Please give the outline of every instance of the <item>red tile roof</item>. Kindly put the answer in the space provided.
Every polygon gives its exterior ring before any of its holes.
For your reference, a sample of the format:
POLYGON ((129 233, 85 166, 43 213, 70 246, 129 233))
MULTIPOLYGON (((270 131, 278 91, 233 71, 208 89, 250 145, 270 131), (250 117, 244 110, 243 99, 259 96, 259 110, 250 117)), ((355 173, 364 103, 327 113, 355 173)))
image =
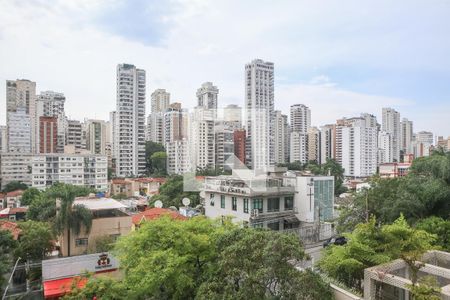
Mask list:
POLYGON ((112 179, 112 184, 131 184, 131 182, 127 181, 124 179, 112 179))
POLYGON ((163 208, 150 208, 141 213, 137 214, 132 217, 132 221, 135 225, 139 225, 143 220, 152 220, 157 219, 164 215, 169 215, 172 219, 177 220, 184 220, 188 219, 177 212, 169 209, 163 208))
POLYGON ((17 223, 5 220, 0 220, 0 229, 10 231, 13 236, 14 239, 17 240, 21 232, 21 230, 18 225, 17 223))
POLYGON ((133 180, 137 182, 148 183, 155 182, 160 183, 164 183, 166 182, 166 178, 162 177, 158 178, 137 178, 133 180))
POLYGON ((9 197, 14 197, 22 195, 24 191, 22 190, 17 190, 9 192, 8 192, 6 196, 9 197))
POLYGON ((44 291, 44 295, 45 299, 52 298, 62 297, 67 293, 71 291, 73 285, 79 288, 83 288, 87 282, 87 278, 83 277, 70 277, 72 278, 67 278, 48 281, 44 282, 43 285, 44 291))

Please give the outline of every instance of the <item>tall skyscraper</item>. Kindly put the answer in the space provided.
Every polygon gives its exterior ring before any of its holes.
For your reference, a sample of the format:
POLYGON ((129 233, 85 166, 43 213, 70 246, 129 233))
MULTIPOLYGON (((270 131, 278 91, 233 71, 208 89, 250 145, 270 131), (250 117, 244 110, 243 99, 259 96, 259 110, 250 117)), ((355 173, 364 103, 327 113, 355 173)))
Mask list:
POLYGON ((393 161, 393 139, 391 134, 384 131, 380 131, 378 134, 378 164, 388 163, 393 161))
POLYGON ((295 104, 290 107, 290 122, 291 127, 290 140, 290 162, 295 162, 308 163, 308 130, 311 125, 311 113, 310 109, 306 106, 302 104, 295 104))
POLYGON ((161 144, 164 144, 164 113, 169 109, 170 105, 170 94, 164 89, 157 89, 152 93, 151 98, 151 105, 152 109, 151 113, 147 116, 146 140, 161 144))
MULTIPOLYGON (((18 121, 19 118, 24 118, 27 114, 28 118, 29 128, 28 126, 30 141, 30 152, 36 152, 36 142, 35 138, 37 133, 36 129, 37 125, 36 115, 36 83, 26 79, 18 80, 6 80, 6 100, 7 112, 6 116, 7 120, 6 125, 10 127, 10 116, 14 116, 14 120, 18 121), (19 115, 14 114, 20 109, 19 115)), ((8 128, 7 135, 8 144, 14 144, 23 143, 23 136, 19 137, 22 141, 16 142, 10 139, 9 132, 13 132, 18 129, 19 124, 12 124, 16 128, 12 131, 8 128)))
POLYGON ((67 120, 66 135, 66 145, 67 151, 65 148, 65 152, 70 153, 78 153, 81 151, 82 147, 82 125, 80 121, 76 120, 67 120))
POLYGON ((308 130, 307 134, 308 148, 308 161, 314 161, 318 163, 319 165, 321 162, 321 155, 320 151, 321 147, 320 141, 321 143, 321 134, 320 130, 316 127, 310 127, 308 130))
POLYGON ((58 122, 57 117, 52 117, 40 116, 39 119, 39 153, 56 153, 58 144, 58 122))
POLYGON ((117 141, 116 164, 116 175, 120 177, 137 176, 145 173, 145 104, 146 82, 146 75, 145 71, 137 68, 133 65, 127 64, 119 64, 117 67, 117 103, 116 107, 118 132, 116 134, 117 141))
POLYGON ((197 90, 196 97, 197 95, 198 106, 207 109, 212 109, 216 110, 218 106, 218 95, 219 91, 217 87, 212 84, 214 83, 210 82, 206 82, 201 85, 201 87, 197 90))
POLYGON ((275 163, 277 164, 284 163, 288 162, 289 150, 289 128, 288 119, 287 115, 282 114, 281 111, 275 111, 275 118, 274 122, 275 126, 274 132, 275 144, 275 163))
POLYGON ((189 140, 191 164, 190 165, 194 168, 193 171, 197 169, 215 169, 215 117, 215 110, 205 109, 201 107, 196 107, 191 114, 189 120, 189 140))
MULTIPOLYGON (((64 153, 66 127, 65 106, 65 101, 66 99, 63 93, 56 92, 52 91, 45 91, 41 92, 36 101, 36 118, 45 117, 53 117, 57 118, 57 147, 56 151, 59 153, 64 153)), ((38 140, 41 135, 37 134, 36 139, 37 144, 40 145, 40 141, 38 140)), ((39 128, 36 129, 40 132, 39 128)))
POLYGON ((249 63, 245 67, 245 111, 246 129, 247 137, 246 142, 247 162, 250 167, 254 169, 263 169, 274 164, 275 158, 274 144, 275 146, 274 131, 274 64, 271 62, 266 62, 260 59, 256 59, 249 63))
POLYGON ((325 164, 328 159, 336 159, 336 125, 334 124, 329 124, 321 127, 320 140, 321 138, 320 147, 320 151, 321 159, 320 157, 321 164, 325 164))
POLYGON ((358 118, 343 119, 337 121, 336 130, 336 160, 344 167, 344 176, 363 177, 367 177, 376 173, 377 163, 377 133, 378 129, 375 127, 370 127, 370 125, 365 118, 360 117, 358 118))
POLYGON ((392 161, 400 162, 401 134, 400 117, 400 113, 395 110, 391 108, 382 108, 382 130, 392 135, 392 146, 393 150, 392 161))
POLYGON ((107 130, 107 123, 102 120, 86 120, 86 148, 90 153, 95 154, 99 154, 106 155, 107 130))
POLYGON ((412 154, 412 148, 413 128, 413 122, 407 119, 408 118, 403 118, 401 124, 401 149, 405 155, 408 154, 412 154))
POLYGON ((0 153, 3 152, 7 152, 7 127, 2 125, 0 125, 0 153))
POLYGON ((31 153, 33 148, 32 147, 32 139, 31 120, 30 115, 26 113, 26 108, 22 106, 18 106, 15 111, 11 111, 7 113, 7 117, 8 123, 7 127, 8 131, 7 135, 8 137, 8 151, 10 152, 31 153))

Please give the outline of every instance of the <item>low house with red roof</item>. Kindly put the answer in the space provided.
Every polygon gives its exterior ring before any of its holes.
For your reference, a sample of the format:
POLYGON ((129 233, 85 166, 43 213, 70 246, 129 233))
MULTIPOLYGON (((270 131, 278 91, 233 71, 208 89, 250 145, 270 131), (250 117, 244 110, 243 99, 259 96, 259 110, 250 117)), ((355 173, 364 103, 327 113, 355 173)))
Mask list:
POLYGON ((12 221, 18 221, 25 220, 26 218, 26 213, 28 209, 27 207, 10 207, 4 209, 0 211, 0 219, 6 219, 12 221))
POLYGON ((6 206, 7 208, 20 207, 21 205, 21 201, 24 190, 16 190, 7 193, 5 199, 6 197, 6 206))
POLYGON ((188 218, 180 214, 176 211, 170 209, 162 208, 158 208, 154 207, 156 208, 151 208, 139 213, 132 216, 132 230, 135 230, 140 227, 141 223, 146 221, 153 220, 157 219, 163 216, 168 216, 173 219, 176 220, 187 220, 188 218))
POLYGON ((96 276, 107 276, 120 279, 122 275, 119 270, 119 261, 107 251, 103 253, 100 253, 71 257, 43 260, 42 263, 42 276, 44 295, 44 299, 59 299, 69 292, 75 284, 78 288, 82 288, 87 284, 87 279, 83 275, 88 272, 96 276))
POLYGON ((19 227, 18 223, 9 221, 7 220, 0 220, 0 230, 2 230, 9 231, 12 235, 14 240, 18 240, 21 230, 19 227))

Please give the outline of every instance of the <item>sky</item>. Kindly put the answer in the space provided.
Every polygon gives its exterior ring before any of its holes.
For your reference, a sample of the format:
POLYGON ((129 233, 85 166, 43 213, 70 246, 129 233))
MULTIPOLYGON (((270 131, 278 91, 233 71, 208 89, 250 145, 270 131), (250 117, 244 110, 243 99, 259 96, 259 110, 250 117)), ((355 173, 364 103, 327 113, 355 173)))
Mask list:
POLYGON ((9 79, 26 78, 37 82, 37 92, 48 90, 63 92, 66 97, 66 115, 72 119, 97 118, 106 120, 116 105, 116 66, 120 63, 131 63, 147 72, 147 113, 150 113, 150 95, 156 88, 163 88, 171 92, 171 102, 181 102, 185 108, 196 106, 195 93, 203 82, 210 81, 219 87, 219 106, 230 104, 244 105, 244 65, 257 57, 275 63, 275 108, 288 114, 290 105, 301 103, 311 107, 313 126, 334 123, 338 118, 359 116, 363 112, 375 114, 381 123, 381 107, 392 107, 399 111, 401 116, 413 121, 415 131, 430 130, 436 135, 450 136, 450 0, 386 0, 369 1, 351 0, 336 1, 196 0, 0 0, 0 124, 5 124, 6 98, 5 81, 9 79))

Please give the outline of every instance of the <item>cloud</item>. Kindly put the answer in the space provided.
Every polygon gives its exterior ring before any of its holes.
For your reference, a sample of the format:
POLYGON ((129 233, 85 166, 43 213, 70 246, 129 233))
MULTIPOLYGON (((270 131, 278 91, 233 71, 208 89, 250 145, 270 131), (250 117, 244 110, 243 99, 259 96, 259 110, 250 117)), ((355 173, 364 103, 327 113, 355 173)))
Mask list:
MULTIPOLYGON (((147 71, 147 104, 153 89, 165 88, 171 92, 172 101, 181 101, 185 107, 195 106, 195 91, 204 81, 211 81, 220 88, 220 105, 235 103, 244 105, 244 64, 257 57, 275 62, 276 106, 287 113, 290 104, 303 103, 312 107, 313 124, 329 123, 344 116, 359 115, 360 111, 379 114, 383 106, 394 106, 423 129, 450 134, 445 118, 432 115, 432 111, 446 111, 450 94, 444 83, 450 79, 449 41, 450 22, 447 17, 449 5, 442 1, 430 5, 422 1, 368 1, 364 3, 354 0, 343 3, 328 1, 289 1, 281 3, 266 1, 226 1, 182 0, 160 1, 88 0, 26 1, 3 0, 1 5, 0 18, 0 94, 5 95, 5 79, 26 78, 37 81, 38 90, 54 90, 66 93, 66 112, 70 117, 79 119, 94 117, 108 119, 108 112, 115 109, 115 70, 118 63, 132 63, 147 71), (433 91, 435 101, 430 101, 429 91, 433 91), (409 80, 408 74, 417 74, 413 81, 409 80), (428 109, 431 114, 420 114, 428 109)), ((0 124, 5 122, 5 97, 0 95, 0 124)))

